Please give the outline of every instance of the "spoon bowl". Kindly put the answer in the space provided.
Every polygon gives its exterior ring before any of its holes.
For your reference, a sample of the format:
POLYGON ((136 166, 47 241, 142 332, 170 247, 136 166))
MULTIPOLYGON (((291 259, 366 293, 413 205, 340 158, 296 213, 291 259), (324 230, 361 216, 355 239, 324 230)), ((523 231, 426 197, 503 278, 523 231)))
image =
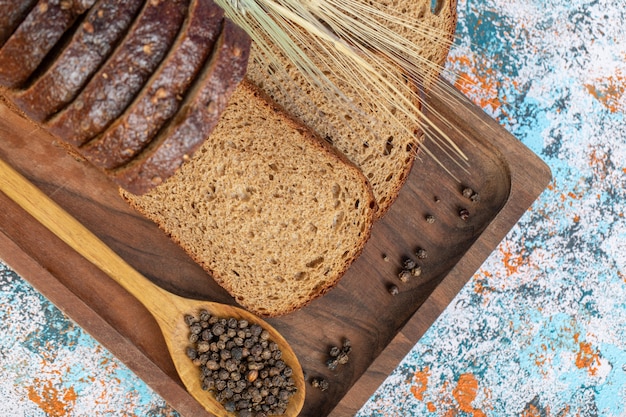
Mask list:
POLYGON ((295 354, 288 343, 277 330, 255 315, 241 308, 225 304, 207 301, 187 299, 171 293, 157 286, 133 268, 95 235, 40 190, 0 159, 0 190, 74 250, 109 276, 137 299, 152 315, 160 327, 169 352, 179 376, 189 393, 208 411, 218 417, 227 417, 237 415, 227 411, 213 394, 202 389, 201 370, 189 358, 186 351, 189 344, 189 328, 184 319, 187 314, 195 315, 203 308, 215 316, 226 318, 244 319, 253 324, 257 324, 270 333, 270 340, 277 343, 282 353, 282 360, 293 370, 292 374, 297 390, 291 397, 286 411, 283 415, 287 417, 296 417, 302 408, 305 396, 305 386, 302 368, 295 354))

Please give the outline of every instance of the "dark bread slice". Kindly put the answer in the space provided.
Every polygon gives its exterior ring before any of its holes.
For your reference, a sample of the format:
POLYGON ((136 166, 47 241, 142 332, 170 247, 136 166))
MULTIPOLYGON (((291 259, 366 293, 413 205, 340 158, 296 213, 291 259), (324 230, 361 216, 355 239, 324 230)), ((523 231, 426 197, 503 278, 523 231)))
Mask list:
POLYGON ((31 8, 35 4, 36 0, 2 0, 0 3, 0 48, 11 35, 16 28, 23 20, 27 15, 31 8))
POLYGON ((137 94, 160 63, 172 44, 188 11, 189 0, 149 0, 133 23, 126 36, 109 58, 71 103, 44 123, 46 129, 73 146, 79 146, 101 132, 117 117, 121 114, 137 94))
POLYGON ((178 37, 171 50, 139 95, 120 117, 100 135, 94 138, 79 149, 80 153, 95 165, 107 169, 112 169, 120 166, 129 161, 146 146, 159 130, 178 110, 183 96, 209 56, 221 29, 224 10, 211 0, 192 0, 189 15, 178 37))
POLYGON ((126 190, 139 195, 144 193, 171 176, 195 151, 204 142, 216 125, 234 90, 245 75, 251 42, 248 34, 228 19, 224 19, 223 29, 210 59, 188 92, 178 112, 142 152, 127 164, 110 172, 113 180, 126 190))
POLYGON ((96 0, 40 0, 32 9, 15 31, 0 49, 0 85, 10 88, 18 88, 22 86, 38 67, 46 56, 74 23, 76 19, 93 5, 96 0))
POLYGON ((108 57, 118 41, 126 32, 144 1, 140 0, 99 0, 89 12, 64 49, 52 63, 49 68, 28 86, 13 93, 12 100, 32 119, 39 122, 43 121, 69 103, 108 57))

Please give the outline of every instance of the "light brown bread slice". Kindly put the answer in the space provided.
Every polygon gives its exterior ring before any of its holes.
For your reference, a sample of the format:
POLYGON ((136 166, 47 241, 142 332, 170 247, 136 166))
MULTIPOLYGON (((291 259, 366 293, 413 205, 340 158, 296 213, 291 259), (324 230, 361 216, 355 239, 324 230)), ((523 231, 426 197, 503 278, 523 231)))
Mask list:
MULTIPOLYGON (((253 48, 247 78, 260 88, 296 119, 330 142, 362 170, 372 185, 379 209, 378 219, 386 212, 395 200, 411 169, 418 145, 421 141, 422 133, 416 128, 407 130, 392 122, 387 114, 380 114, 370 108, 371 100, 364 99, 357 90, 336 75, 336 69, 326 63, 324 56, 313 57, 314 62, 332 82, 338 85, 352 102, 353 106, 347 106, 338 100, 330 100, 317 88, 312 88, 285 55, 276 48, 272 50, 278 56, 279 62, 268 64, 268 60, 263 58, 259 48, 253 48), (290 78, 296 80, 296 84, 289 82, 290 78), (357 117, 360 112, 365 117, 357 117)), ((437 66, 443 64, 448 52, 446 42, 452 39, 456 24, 456 0, 439 0, 437 10, 431 10, 431 0, 379 0, 376 7, 389 14, 412 21, 421 21, 423 27, 427 28, 438 37, 440 41, 434 41, 434 35, 418 34, 407 29, 401 24, 390 28, 415 44, 422 56, 437 66)), ((405 124, 414 124, 399 112, 396 117, 405 124)), ((428 84, 438 75, 436 68, 424 83, 428 84)), ((403 78, 403 71, 397 70, 398 79, 403 78)), ((357 0, 368 6, 367 0, 357 0)), ((369 62, 375 67, 377 62, 369 62)))
POLYGON ((122 192, 132 206, 154 221, 177 242, 247 309, 261 316, 276 316, 288 313, 302 307, 332 288, 361 251, 370 234, 375 205, 368 183, 359 170, 265 99, 248 82, 242 82, 235 92, 218 125, 201 148, 170 178, 142 197, 122 192))

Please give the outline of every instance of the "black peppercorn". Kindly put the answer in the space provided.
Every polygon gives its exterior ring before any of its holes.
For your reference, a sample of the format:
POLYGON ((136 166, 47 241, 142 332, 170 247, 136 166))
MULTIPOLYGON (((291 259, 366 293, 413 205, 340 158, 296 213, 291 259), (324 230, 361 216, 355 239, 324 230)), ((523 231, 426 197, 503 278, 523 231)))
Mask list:
POLYGON ((394 286, 393 284, 388 287, 388 292, 393 296, 395 296, 399 294, 399 289, 395 284, 394 286))
POLYGON ((191 359, 195 359, 197 356, 197 350, 191 347, 188 347, 186 351, 187 356, 191 359))
POLYGON ((311 384, 314 388, 318 388, 322 391, 326 391, 329 387, 329 383, 325 379, 316 377, 311 380, 311 384))
POLYGON ((405 283, 408 282, 411 276, 412 275, 410 270, 403 269, 398 275, 398 277, 400 280, 400 281, 405 283))
POLYGON ((414 260, 410 258, 407 257, 403 259, 403 268, 409 270, 415 267, 416 264, 414 260))
POLYGON ((470 215, 469 211, 467 209, 463 208, 464 209, 460 209, 458 213, 460 218, 464 221, 466 221, 469 219, 470 215))

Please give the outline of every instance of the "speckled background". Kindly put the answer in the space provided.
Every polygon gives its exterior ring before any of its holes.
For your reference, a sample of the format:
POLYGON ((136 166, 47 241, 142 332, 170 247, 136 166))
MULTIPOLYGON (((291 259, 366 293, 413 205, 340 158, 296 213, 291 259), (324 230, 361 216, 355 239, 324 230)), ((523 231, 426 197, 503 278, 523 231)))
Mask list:
MULTIPOLYGON (((480 417, 487 416, 559 417, 572 416, 626 416, 626 146, 626 0, 467 0, 459 2, 459 38, 450 56, 451 81, 550 165, 555 179, 436 322, 359 413, 358 417, 405 416, 480 417)), ((11 270, 0 263, 0 364, 0 416, 178 416, 130 371, 11 270)))

